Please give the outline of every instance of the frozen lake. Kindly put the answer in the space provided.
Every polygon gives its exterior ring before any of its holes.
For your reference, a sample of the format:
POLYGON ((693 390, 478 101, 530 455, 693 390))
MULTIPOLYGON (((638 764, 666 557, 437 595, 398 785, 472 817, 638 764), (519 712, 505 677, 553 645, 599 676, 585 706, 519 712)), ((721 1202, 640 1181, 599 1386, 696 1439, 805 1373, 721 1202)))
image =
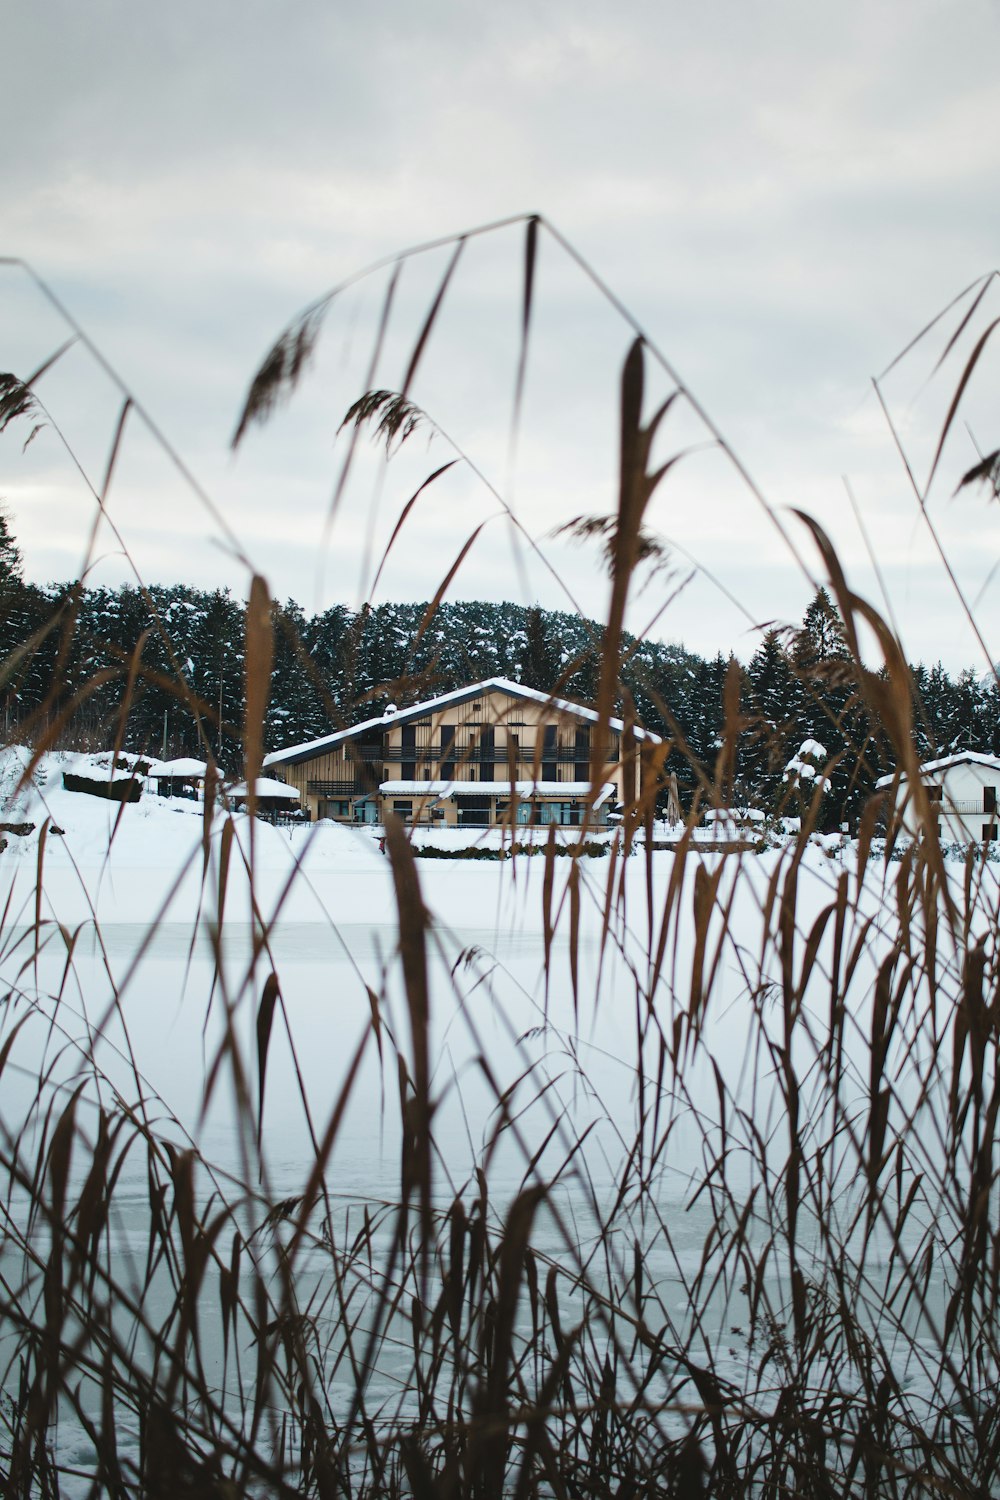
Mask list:
MULTIPOLYGON (((679 915, 663 926, 673 856, 657 856, 655 890, 636 860, 629 871, 629 922, 604 921, 601 861, 573 925, 565 899, 557 923, 470 924, 470 913, 500 910, 501 871, 450 867, 426 879, 438 912, 461 885, 460 926, 435 920, 427 932, 433 1212, 444 1214, 458 1197, 470 1212, 485 1191, 494 1228, 524 1187, 547 1187, 530 1239, 540 1267, 558 1267, 560 1304, 569 1318, 585 1289, 627 1321, 641 1262, 643 1318, 738 1389, 775 1391, 784 1378, 779 1340, 791 1323, 795 1276, 819 1307, 839 1274, 860 1325, 879 1337, 902 1389, 919 1402, 937 1381, 949 1269, 939 1256, 961 1206, 934 1185, 946 1156, 947 1077, 930 1066, 949 1047, 955 1007, 946 995, 930 1011, 903 1004, 890 1029, 873 1018, 874 977, 890 955, 883 930, 881 884, 850 915, 834 952, 835 917, 822 918, 847 876, 823 860, 801 873, 791 955, 777 944, 779 859, 721 873, 706 921, 679 915), (878 1033, 887 1136, 904 1130, 907 1160, 886 1160, 886 1211, 869 1222, 857 1215, 866 1177, 864 1119, 871 1097, 873 1025, 878 1033), (788 1237, 789 1079, 794 1083, 799 1147, 794 1236, 788 1237), (908 1299, 931 1237, 944 1272, 908 1299), (850 1013, 831 1024, 831 972, 839 964, 850 1013), (797 974, 810 946, 816 970, 808 985, 797 974), (899 1301, 886 1317, 885 1292, 895 1286, 899 1301), (831 1110, 831 1069, 837 1069, 837 1112, 831 1110)), ((0 955, 0 976, 8 989, 0 1044, 18 1027, 4 1070, 0 1117, 11 1136, 23 1128, 26 1163, 51 1105, 53 1121, 78 1085, 77 1121, 93 1143, 99 1102, 109 1121, 129 1122, 103 1241, 119 1295, 111 1314, 123 1331, 140 1308, 149 1362, 156 1363, 154 1330, 170 1323, 177 1284, 165 1261, 150 1269, 150 1138, 159 1141, 155 1176, 172 1202, 174 1151, 195 1147, 194 1202, 206 1225, 230 1203, 202 1295, 200 1363, 208 1382, 238 1404, 254 1357, 249 1325, 242 1330, 243 1373, 236 1373, 218 1308, 233 1232, 245 1241, 239 1286, 252 1299, 251 1259, 280 1302, 279 1247, 294 1241, 294 1296, 320 1327, 333 1368, 326 1387, 335 1409, 348 1410, 356 1386, 349 1367, 335 1358, 339 1333, 331 1298, 331 1254, 345 1256, 362 1233, 370 1265, 391 1265, 401 1190, 401 1075, 415 1077, 417 1058, 389 904, 381 921, 278 921, 262 945, 257 929, 227 918, 221 943, 206 922, 102 922, 101 928, 8 928, 0 955), (336 1121, 308 1236, 294 1240, 295 1209, 332 1119, 336 1121), (263 1113, 256 1138, 262 996, 275 998, 268 1038, 263 1113)), ((405 1412, 409 1337, 401 1312, 390 1319, 366 1390, 405 1412)), ((93 1161, 78 1139, 70 1163, 67 1204, 76 1204, 93 1161)), ((43 1264, 52 1233, 40 1216, 26 1238, 43 1264)), ((7 1193, 11 1220, 28 1214, 23 1182, 7 1193)), ((0 1264, 12 1282, 21 1252, 8 1240, 0 1264)), ((685 1395, 669 1365, 656 1389, 685 1395)), ((524 904, 541 901, 539 873, 524 904)), ((689 871, 685 901, 704 877, 689 871)))

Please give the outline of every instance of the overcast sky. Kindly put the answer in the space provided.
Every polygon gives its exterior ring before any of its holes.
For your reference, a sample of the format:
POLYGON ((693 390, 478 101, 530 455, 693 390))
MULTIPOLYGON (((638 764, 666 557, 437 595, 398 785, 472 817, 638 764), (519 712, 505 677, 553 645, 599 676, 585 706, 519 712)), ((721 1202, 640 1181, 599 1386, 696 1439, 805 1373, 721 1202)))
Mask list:
MULTIPOLYGON (((418 242, 530 210, 544 214, 590 262, 664 352, 751 474, 816 577, 819 563, 788 507, 806 508, 833 534, 857 589, 886 607, 847 493, 853 493, 911 658, 984 666, 937 550, 940 543, 996 657, 1000 512, 980 495, 950 497, 976 446, 1000 446, 999 362, 987 343, 923 515, 869 383, 952 296, 998 264, 1000 122, 995 75, 1000 29, 998 0, 853 0, 822 8, 799 0, 475 5, 466 0, 347 7, 317 0, 177 0, 169 6, 54 0, 43 5, 4 4, 0 78, 8 134, 0 174, 0 254, 24 257, 53 288, 181 453, 276 594, 312 608, 366 597, 380 552, 409 494, 459 447, 489 483, 459 464, 417 503, 374 597, 429 598, 473 528, 486 523, 449 589, 451 597, 511 597, 599 613, 605 590, 593 556, 550 536, 567 518, 614 509, 617 380, 631 334, 569 259, 542 235, 522 426, 513 465, 508 442, 518 346, 524 232, 520 225, 469 244, 461 259, 412 392, 444 435, 415 437, 389 464, 367 447, 332 526, 327 525, 345 407, 363 391, 386 275, 373 276, 334 302, 302 390, 233 456, 228 445, 249 379, 271 342, 300 307, 368 263, 418 242), (514 538, 488 485, 501 492, 554 570, 514 538)), ((701 651, 753 652, 762 622, 798 619, 812 587, 775 526, 685 410, 670 417, 656 455, 695 445, 652 502, 651 523, 673 549, 673 572, 649 580, 631 619, 701 651)), ((221 530, 137 423, 129 422, 108 504, 130 554, 101 526, 93 581, 181 581, 245 590, 246 568, 220 540, 221 530)), ((69 578, 79 571, 95 509, 85 482, 49 427, 21 454, 24 431, 0 441, 0 481, 32 578, 69 578)), ((886 400, 921 485, 964 362, 1000 306, 994 286, 940 371, 934 367, 966 302, 886 379, 886 400)), ((37 387, 93 484, 99 487, 120 398, 91 360, 75 349, 37 387)), ((66 334, 20 271, 0 268, 0 367, 26 377, 66 334)), ((374 384, 396 389, 449 251, 408 263, 374 384)), ((671 383, 650 371, 650 403, 671 383)))

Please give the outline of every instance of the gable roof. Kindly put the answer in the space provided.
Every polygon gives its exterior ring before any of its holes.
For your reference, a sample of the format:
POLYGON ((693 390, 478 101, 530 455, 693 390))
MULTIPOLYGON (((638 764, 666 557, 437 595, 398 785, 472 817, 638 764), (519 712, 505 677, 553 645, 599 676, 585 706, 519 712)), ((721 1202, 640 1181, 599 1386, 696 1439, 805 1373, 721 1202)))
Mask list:
MULTIPOLYGON (((314 740, 272 752, 264 758, 263 765, 296 764, 313 758, 344 742, 378 730, 424 717, 436 710, 469 702, 491 691, 502 692, 512 697, 546 706, 558 713, 572 714, 591 723, 597 723, 600 717, 595 710, 573 702, 553 696, 501 677, 494 677, 480 682, 365 721, 351 727, 314 740)), ((631 726, 636 738, 660 744, 661 737, 638 726, 631 726)), ((612 716, 608 727, 621 734, 625 727, 621 719, 612 716)))
MULTIPOLYGON (((919 770, 922 777, 945 771, 958 764, 973 764, 1000 771, 1000 757, 973 751, 962 751, 921 764, 919 770)), ((880 777, 875 784, 875 789, 881 789, 892 784, 896 776, 895 772, 880 777)), ((908 780, 904 771, 899 778, 903 781, 908 780)))

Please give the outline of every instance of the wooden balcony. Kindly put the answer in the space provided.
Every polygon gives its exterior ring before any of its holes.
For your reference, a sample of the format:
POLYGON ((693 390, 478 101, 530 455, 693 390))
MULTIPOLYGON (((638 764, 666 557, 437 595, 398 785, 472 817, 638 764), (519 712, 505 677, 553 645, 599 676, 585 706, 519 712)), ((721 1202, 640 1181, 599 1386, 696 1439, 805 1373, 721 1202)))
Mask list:
POLYGON ((377 783, 367 778, 308 780, 306 788, 307 795, 325 797, 343 797, 364 795, 376 790, 377 783))

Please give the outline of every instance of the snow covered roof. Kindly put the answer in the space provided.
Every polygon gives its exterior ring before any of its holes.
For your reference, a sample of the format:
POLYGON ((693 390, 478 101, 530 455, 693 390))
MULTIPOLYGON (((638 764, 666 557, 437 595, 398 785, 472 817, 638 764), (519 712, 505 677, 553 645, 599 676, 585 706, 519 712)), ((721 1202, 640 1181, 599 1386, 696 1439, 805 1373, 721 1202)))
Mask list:
POLYGON ((156 758, 150 754, 142 754, 121 750, 116 754, 111 751, 98 753, 92 757, 96 764, 110 768, 114 766, 117 770, 127 769, 132 772, 139 766, 152 766, 157 764, 156 758))
POLYGON ((105 756, 105 764, 101 764, 98 757, 88 755, 71 762, 64 767, 64 771, 72 777, 104 783, 135 779, 135 772, 129 769, 111 768, 105 756))
MULTIPOLYGON (((393 726, 426 716, 436 710, 465 703, 492 691, 498 691, 513 697, 543 705, 558 713, 572 714, 591 723, 597 723, 600 717, 595 710, 524 686, 509 679, 495 677, 401 709, 390 706, 390 711, 349 728, 317 739, 270 753, 263 761, 264 766, 282 763, 296 763, 308 760, 343 742, 380 728, 393 726)), ((636 738, 660 744, 661 737, 638 726, 631 726, 636 738)), ((621 734, 625 727, 621 719, 613 717, 608 721, 612 730, 621 734)))
MULTIPOLYGON (((509 797, 513 794, 510 780, 498 781, 431 781, 391 780, 380 784, 379 790, 384 796, 450 798, 460 796, 488 796, 509 797)), ((524 781, 513 782, 513 793, 520 799, 536 797, 568 799, 588 797, 592 788, 589 782, 524 781)), ((614 784, 609 782, 601 785, 593 805, 600 806, 615 792, 614 784)))
MULTIPOLYGON (((300 801, 300 796, 299 790, 275 779, 263 778, 257 778, 255 785, 256 796, 260 798, 281 798, 287 800, 300 801)), ((248 795, 248 787, 246 782, 242 782, 227 789, 229 796, 234 799, 245 799, 248 795)))
MULTIPOLYGON (((1000 757, 973 751, 963 751, 921 764, 919 770, 922 777, 945 771, 955 765, 968 763, 981 766, 1000 772, 1000 757)), ((881 776, 875 783, 876 790, 890 786, 895 779, 896 772, 881 776)), ((906 772, 901 772, 901 780, 906 781, 906 772)))
POLYGON ((192 777, 201 778, 205 777, 207 770, 207 762, 186 757, 168 761, 158 761, 151 768, 149 774, 152 779, 167 778, 187 778, 192 777))
POLYGON ((753 808, 721 808, 708 810, 704 813, 703 822, 708 826, 715 824, 734 824, 732 825, 764 823, 767 817, 763 811, 753 808))

